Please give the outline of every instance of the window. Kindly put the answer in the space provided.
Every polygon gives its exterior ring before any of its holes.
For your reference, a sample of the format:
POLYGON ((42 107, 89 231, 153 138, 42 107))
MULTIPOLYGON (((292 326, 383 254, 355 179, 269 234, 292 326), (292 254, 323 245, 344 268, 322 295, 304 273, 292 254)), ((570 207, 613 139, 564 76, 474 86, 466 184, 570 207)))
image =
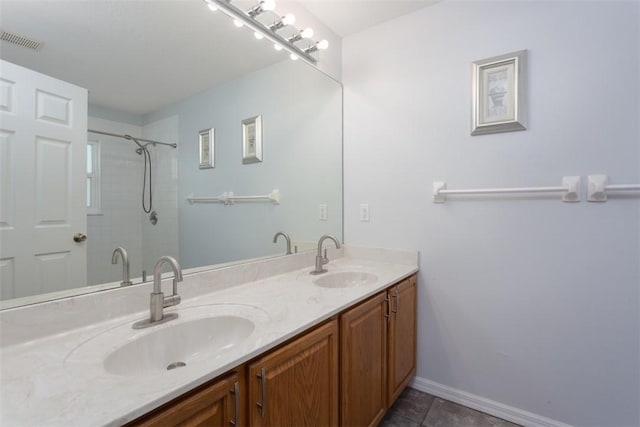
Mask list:
POLYGON ((87 146, 87 179, 86 200, 87 214, 91 215, 100 214, 100 146, 98 141, 88 141, 87 146))

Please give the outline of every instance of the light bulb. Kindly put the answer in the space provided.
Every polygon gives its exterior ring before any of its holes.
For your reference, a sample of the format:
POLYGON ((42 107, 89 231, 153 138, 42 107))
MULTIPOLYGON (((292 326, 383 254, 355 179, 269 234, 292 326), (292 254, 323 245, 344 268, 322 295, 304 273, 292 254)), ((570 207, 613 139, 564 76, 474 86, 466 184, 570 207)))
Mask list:
POLYGON ((271 11, 275 9, 276 5, 276 4, 275 0, 262 0, 261 3, 261 8, 266 11, 271 11))
POLYGON ((235 26, 239 28, 242 27, 243 27, 244 24, 240 21, 236 19, 235 18, 233 22, 235 26))
POLYGON ((328 41, 326 40, 322 40, 318 42, 317 41, 317 45, 318 49, 323 50, 327 49, 329 45, 328 41))
POLYGON ((208 3, 208 7, 211 11, 215 11, 214 12, 218 10, 218 8, 215 3, 210 2, 212 3, 208 3))
POLYGON ((291 13, 289 13, 283 17, 281 22, 285 25, 293 25, 295 22, 295 16, 291 13))
POLYGON ((256 31, 255 33, 254 31, 254 35, 256 39, 260 40, 264 38, 264 35, 261 33, 256 31))
POLYGON ((298 55, 297 55, 293 53, 290 54, 290 59, 294 61, 298 60, 299 59, 298 55))
POLYGON ((276 51, 280 51, 284 48, 281 45, 277 44, 274 43, 274 48, 276 51))
POLYGON ((301 37, 305 38, 309 38, 313 37, 314 33, 314 32, 311 28, 307 28, 300 32, 301 37))

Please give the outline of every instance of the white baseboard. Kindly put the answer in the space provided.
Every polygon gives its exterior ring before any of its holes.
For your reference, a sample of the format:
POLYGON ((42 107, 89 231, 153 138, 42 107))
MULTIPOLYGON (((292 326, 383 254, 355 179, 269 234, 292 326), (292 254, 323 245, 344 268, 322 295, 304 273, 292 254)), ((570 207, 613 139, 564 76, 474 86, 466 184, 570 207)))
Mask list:
POLYGON ((571 427, 570 425, 494 401, 466 392, 419 377, 415 377, 409 385, 412 388, 468 407, 523 426, 528 427, 571 427))

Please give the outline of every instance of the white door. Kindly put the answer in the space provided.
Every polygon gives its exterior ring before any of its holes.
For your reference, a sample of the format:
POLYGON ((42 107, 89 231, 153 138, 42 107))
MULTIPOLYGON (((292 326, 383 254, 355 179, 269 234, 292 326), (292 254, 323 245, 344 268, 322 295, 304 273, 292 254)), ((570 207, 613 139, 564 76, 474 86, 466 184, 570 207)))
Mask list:
POLYGON ((86 285, 86 242, 76 242, 73 238, 76 233, 86 235, 86 148, 87 126, 87 90, 11 63, 0 60, 0 300, 8 299, 62 290, 86 285))

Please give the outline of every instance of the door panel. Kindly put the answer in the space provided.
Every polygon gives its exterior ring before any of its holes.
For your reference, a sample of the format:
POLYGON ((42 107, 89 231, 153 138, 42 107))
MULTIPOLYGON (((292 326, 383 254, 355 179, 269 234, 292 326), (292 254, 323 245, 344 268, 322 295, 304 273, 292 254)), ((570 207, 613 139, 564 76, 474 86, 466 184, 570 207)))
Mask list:
POLYGON ((340 324, 341 356, 340 354, 341 380, 341 425, 348 426, 375 426, 380 422, 386 411, 387 391, 387 361, 386 357, 387 335, 387 321, 389 309, 385 291, 376 296, 341 315, 340 324))
POLYGON ((415 275, 389 289, 389 294, 393 308, 390 320, 389 339, 389 364, 388 368, 389 376, 388 405, 391 406, 415 374, 416 366, 416 307, 417 299, 416 294, 417 286, 417 279, 415 275))
POLYGON ((337 321, 332 321, 310 332, 281 348, 272 352, 249 365, 249 389, 250 425, 254 427, 305 427, 334 426, 338 424, 338 332, 337 321))
POLYGON ((36 118, 40 121, 48 122, 69 127, 72 125, 70 112, 73 103, 71 99, 51 93, 40 90, 36 90, 36 109, 37 113, 36 118))
POLYGON ((36 177, 35 184, 36 212, 36 226, 42 229, 51 226, 70 226, 69 207, 72 197, 70 185, 71 165, 71 141, 60 141, 47 138, 36 137, 35 164, 35 173, 36 177))

